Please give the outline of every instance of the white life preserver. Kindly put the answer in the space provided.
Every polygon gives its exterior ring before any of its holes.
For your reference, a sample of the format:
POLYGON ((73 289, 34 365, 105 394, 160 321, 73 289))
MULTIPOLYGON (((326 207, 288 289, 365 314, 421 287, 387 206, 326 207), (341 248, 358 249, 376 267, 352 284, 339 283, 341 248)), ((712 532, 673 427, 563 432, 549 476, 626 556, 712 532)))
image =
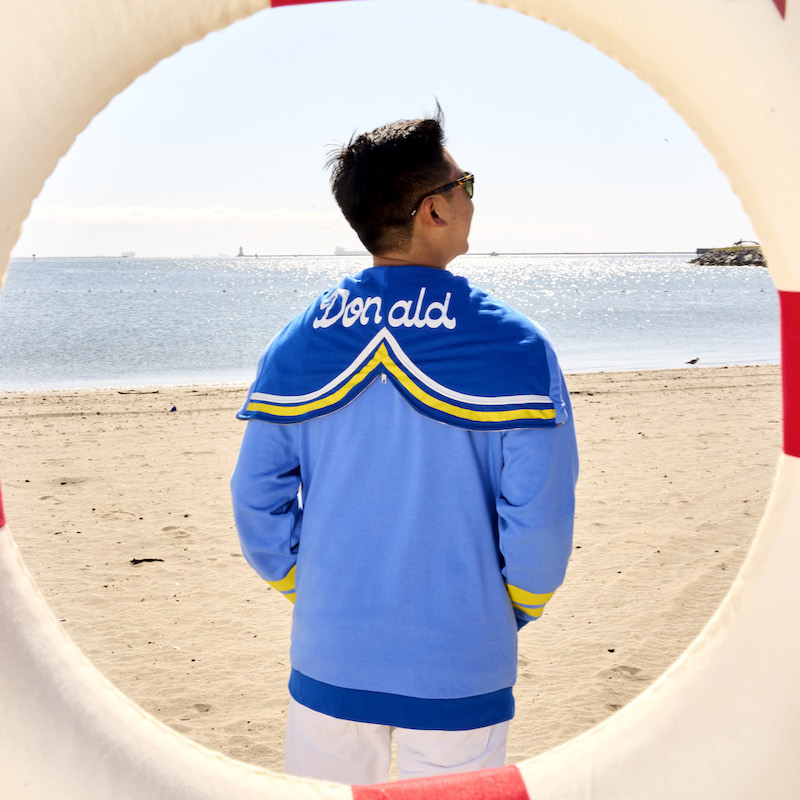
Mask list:
MULTIPOLYGON (((800 217, 800 0, 487 0, 492 4, 529 14, 576 34, 636 73, 671 103, 717 159, 758 231, 780 296, 784 401, 784 444, 771 497, 749 556, 724 604, 680 660, 644 694, 599 726, 545 755, 499 770, 438 778, 380 789, 341 786, 284 777, 234 761, 196 745, 150 717, 105 680, 66 637, 22 565, 0 509, 0 765, 5 797, 38 800, 129 800, 195 798, 445 798, 449 797, 619 800, 800 797, 800 642, 800 583, 793 574, 800 561, 800 238, 795 231, 800 217)), ((186 44, 270 5, 266 0, 9 0, 0 6, 0 221, 0 278, 34 197, 76 136, 103 107, 139 75, 186 44)), ((273 0, 273 6, 318 0, 273 0)))

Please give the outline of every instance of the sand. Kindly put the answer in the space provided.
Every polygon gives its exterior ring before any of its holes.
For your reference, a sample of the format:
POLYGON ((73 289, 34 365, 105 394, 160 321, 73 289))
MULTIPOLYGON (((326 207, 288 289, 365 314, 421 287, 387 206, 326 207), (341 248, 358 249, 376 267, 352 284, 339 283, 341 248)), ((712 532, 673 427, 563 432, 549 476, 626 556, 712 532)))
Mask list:
MULTIPOLYGON (((263 584, 240 556, 227 488, 243 426, 233 416, 244 395, 244 386, 212 386, 0 393, 0 472, 9 527, 36 582, 69 635, 108 678, 152 715, 194 740, 233 757, 275 770, 281 769, 291 604, 263 584)), ((574 552, 566 581, 541 620, 521 631, 516 717, 509 740, 509 762, 532 756, 568 739, 607 717, 641 692, 673 662, 701 630, 730 587, 752 541, 769 492, 780 447, 780 378, 778 366, 762 366, 569 375, 582 456, 574 552)))

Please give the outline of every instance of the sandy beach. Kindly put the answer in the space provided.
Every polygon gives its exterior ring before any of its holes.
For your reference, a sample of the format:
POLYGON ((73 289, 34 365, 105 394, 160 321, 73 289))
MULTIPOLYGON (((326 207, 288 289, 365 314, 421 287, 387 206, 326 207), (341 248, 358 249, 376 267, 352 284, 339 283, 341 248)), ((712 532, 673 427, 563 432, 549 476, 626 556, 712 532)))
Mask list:
MULTIPOLYGON (((28 568, 67 632, 104 675, 153 716, 200 743, 238 759, 281 770, 291 605, 257 578, 240 555, 227 488, 243 428, 234 415, 244 396, 245 386, 196 386, 0 393, 0 474, 9 526, 28 568)), ((781 444, 779 367, 759 366, 569 375, 582 458, 574 552, 567 578, 540 621, 521 631, 516 717, 509 740, 509 762, 535 755, 593 726, 637 696, 673 662, 700 631, 730 587, 754 537, 769 492, 781 444)))

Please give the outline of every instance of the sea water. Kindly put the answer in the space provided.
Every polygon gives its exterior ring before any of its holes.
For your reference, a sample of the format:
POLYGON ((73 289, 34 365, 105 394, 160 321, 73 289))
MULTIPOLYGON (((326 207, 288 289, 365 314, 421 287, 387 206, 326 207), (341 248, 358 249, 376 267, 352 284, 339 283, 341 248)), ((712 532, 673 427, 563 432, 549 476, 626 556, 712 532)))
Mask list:
MULTIPOLYGON (((0 390, 65 387, 240 382, 252 380, 258 355, 288 320, 343 277, 370 266, 369 256, 271 256, 215 259, 67 258, 13 259, 0 300, 0 390)), ((565 372, 677 368, 696 358, 700 366, 779 362, 778 297, 767 270, 755 267, 705 267, 689 264, 692 253, 666 254, 566 254, 464 255, 449 267, 518 309, 544 328, 554 344, 565 372)))

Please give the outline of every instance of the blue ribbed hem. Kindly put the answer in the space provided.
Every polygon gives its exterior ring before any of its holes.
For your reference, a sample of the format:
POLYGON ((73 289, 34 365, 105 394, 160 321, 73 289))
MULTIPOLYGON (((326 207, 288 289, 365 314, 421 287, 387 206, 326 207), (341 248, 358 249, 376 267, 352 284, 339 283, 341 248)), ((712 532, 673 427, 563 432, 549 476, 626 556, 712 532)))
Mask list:
POLYGON ((298 703, 321 713, 342 719, 421 730, 469 730, 511 720, 514 714, 514 701, 511 687, 482 695, 451 699, 433 699, 412 697, 372 691, 341 688, 310 678, 293 669, 289 681, 289 693, 298 703))

